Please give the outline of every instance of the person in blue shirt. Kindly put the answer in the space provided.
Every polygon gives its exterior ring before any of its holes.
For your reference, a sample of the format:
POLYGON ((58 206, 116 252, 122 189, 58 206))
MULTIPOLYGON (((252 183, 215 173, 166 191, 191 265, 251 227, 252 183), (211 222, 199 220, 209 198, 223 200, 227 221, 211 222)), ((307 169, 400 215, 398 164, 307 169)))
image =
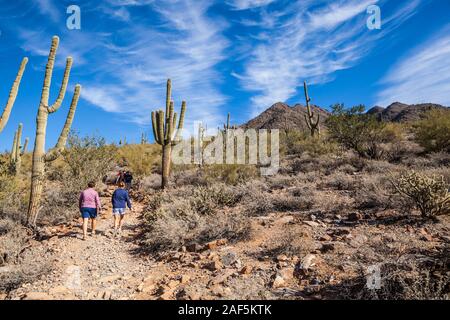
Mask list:
POLYGON ((114 236, 117 236, 121 234, 122 230, 123 223, 127 206, 131 210, 133 210, 128 191, 124 189, 125 185, 123 181, 119 182, 119 187, 114 192, 112 196, 112 201, 114 221, 114 236))

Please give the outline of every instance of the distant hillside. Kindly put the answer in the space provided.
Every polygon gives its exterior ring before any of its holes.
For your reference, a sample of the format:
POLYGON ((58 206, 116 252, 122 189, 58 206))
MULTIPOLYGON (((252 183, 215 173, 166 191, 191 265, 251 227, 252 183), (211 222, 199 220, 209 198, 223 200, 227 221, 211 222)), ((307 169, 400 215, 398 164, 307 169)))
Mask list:
MULTIPOLYGON (((253 119, 242 125, 243 128, 266 129, 276 129, 285 130, 287 129, 308 130, 304 117, 307 111, 305 106, 298 104, 292 107, 284 103, 278 102, 253 119)), ((330 114, 329 112, 317 106, 312 106, 313 112, 316 114, 320 114, 320 123, 322 124, 330 114)))
POLYGON ((409 105, 398 102, 395 102, 384 109, 384 108, 377 106, 370 109, 367 113, 376 115, 380 120, 392 122, 407 122, 412 121, 419 120, 425 116, 426 112, 435 109, 445 109, 449 110, 449 108, 441 105, 429 103, 413 105, 409 105))

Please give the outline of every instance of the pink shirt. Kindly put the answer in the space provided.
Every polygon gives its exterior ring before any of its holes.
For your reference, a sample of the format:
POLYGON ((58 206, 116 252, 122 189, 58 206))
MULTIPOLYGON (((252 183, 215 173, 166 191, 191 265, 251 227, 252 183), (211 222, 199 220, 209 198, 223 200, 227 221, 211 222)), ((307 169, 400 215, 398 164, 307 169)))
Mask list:
POLYGON ((101 208, 101 204, 100 199, 98 194, 92 187, 81 192, 79 200, 79 208, 101 208))

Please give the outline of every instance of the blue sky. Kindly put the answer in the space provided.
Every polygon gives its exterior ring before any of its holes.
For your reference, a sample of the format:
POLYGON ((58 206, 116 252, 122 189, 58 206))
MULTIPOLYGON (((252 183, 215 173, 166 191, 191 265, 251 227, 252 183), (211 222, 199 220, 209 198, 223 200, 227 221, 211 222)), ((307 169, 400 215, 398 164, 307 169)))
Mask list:
POLYGON ((59 35, 61 40, 52 84, 51 96, 54 101, 58 92, 66 57, 70 55, 74 60, 68 92, 62 108, 49 118, 47 148, 54 144, 64 122, 75 84, 80 83, 83 87, 73 128, 83 134, 97 134, 116 142, 125 135, 128 141, 138 141, 142 131, 151 136, 150 111, 164 107, 165 80, 172 78, 175 104, 178 110, 183 98, 188 103, 187 122, 189 128, 194 121, 205 121, 211 129, 225 122, 227 112, 231 112, 233 123, 242 123, 279 101, 291 104, 304 103, 302 83, 308 80, 313 103, 325 107, 337 102, 353 105, 362 103, 369 107, 376 104, 385 106, 395 101, 410 103, 431 102, 450 105, 450 0, 314 0, 227 0, 223 1, 185 0, 108 0, 104 1, 26 0, 0 1, 0 102, 3 107, 22 57, 30 58, 10 120, 0 137, 0 151, 10 147, 18 122, 24 123, 24 134, 33 140, 36 114, 40 96, 45 66, 52 35, 59 35), (81 30, 69 30, 66 26, 67 6, 77 4, 81 10, 81 30), (368 6, 375 4, 381 8, 382 26, 380 30, 369 30, 366 26, 368 6))

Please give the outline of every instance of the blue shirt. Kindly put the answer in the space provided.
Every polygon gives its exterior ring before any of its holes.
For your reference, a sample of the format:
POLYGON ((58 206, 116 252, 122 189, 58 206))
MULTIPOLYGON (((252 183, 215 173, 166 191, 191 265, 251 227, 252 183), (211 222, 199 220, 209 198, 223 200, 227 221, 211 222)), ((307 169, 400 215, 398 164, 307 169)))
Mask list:
POLYGON ((131 202, 129 196, 128 191, 124 189, 119 188, 114 191, 114 192, 112 196, 112 202, 113 208, 126 208, 127 205, 130 210, 132 207, 131 202))

